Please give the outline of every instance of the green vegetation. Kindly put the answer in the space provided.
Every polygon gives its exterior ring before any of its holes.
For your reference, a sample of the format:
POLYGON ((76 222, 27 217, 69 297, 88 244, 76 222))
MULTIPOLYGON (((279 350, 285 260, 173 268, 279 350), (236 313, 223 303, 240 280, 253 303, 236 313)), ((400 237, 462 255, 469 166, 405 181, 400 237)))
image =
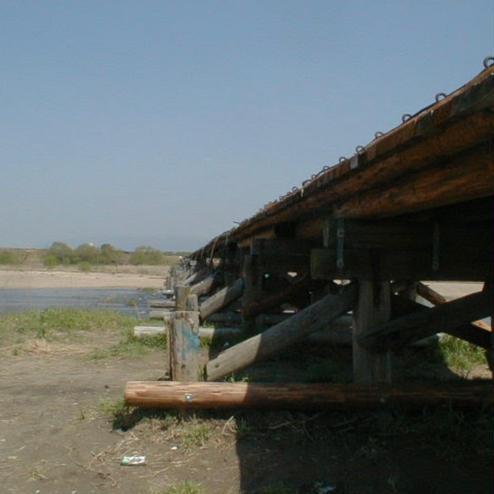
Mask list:
POLYGON ((17 356, 24 351, 27 343, 38 342, 54 343, 67 345, 91 340, 91 333, 105 334, 120 336, 120 341, 110 346, 101 346, 89 355, 91 359, 122 358, 143 355, 156 348, 162 349, 166 348, 166 335, 160 335, 136 339, 133 333, 133 328, 136 323, 135 319, 122 316, 112 311, 99 311, 79 309, 59 309, 52 308, 41 311, 35 311, 0 316, 0 346, 13 345, 12 354, 17 356))
POLYGON ((204 446, 211 436, 213 432, 213 427, 205 423, 201 423, 196 420, 197 419, 193 419, 189 422, 188 426, 184 432, 182 439, 183 444, 186 449, 191 449, 204 446))
POLYGON ((164 254, 160 251, 148 246, 141 246, 136 248, 135 252, 131 255, 129 260, 130 264, 137 265, 159 265, 164 264, 164 254))
POLYGON ((161 349, 166 349, 166 336, 162 335, 150 336, 142 338, 137 338, 134 336, 133 331, 129 329, 125 332, 124 337, 119 343, 109 347, 97 349, 89 356, 93 359, 98 360, 110 358, 125 358, 145 355, 152 349, 158 348, 161 349))
POLYGON ((0 344, 4 343, 13 339, 18 340, 33 338, 42 338, 48 341, 61 341, 68 343, 75 341, 79 341, 81 332, 125 331, 131 329, 135 324, 135 319, 122 316, 110 311, 96 311, 80 309, 64 309, 51 308, 41 311, 32 311, 23 313, 0 315, 0 344))
POLYGON ((200 484, 193 482, 189 481, 185 481, 184 483, 178 486, 173 486, 166 490, 164 494, 203 494, 204 491, 200 484))
POLYGON ((446 335, 442 335, 438 348, 441 357, 449 368, 466 373, 470 372, 474 368, 485 363, 485 352, 482 348, 452 336, 446 335))
POLYGON ((19 258, 16 252, 7 250, 3 250, 1 251, 0 252, 0 265, 4 265, 13 264, 11 265, 19 264, 20 262, 19 258))

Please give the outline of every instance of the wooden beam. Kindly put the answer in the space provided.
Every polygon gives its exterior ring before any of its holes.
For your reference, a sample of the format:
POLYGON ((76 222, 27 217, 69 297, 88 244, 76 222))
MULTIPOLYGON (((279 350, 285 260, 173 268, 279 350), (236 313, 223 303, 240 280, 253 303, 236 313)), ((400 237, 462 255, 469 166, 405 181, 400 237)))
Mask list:
POLYGON ((217 380, 231 373, 242 369, 257 361, 261 360, 281 351, 309 334, 327 327, 335 319, 352 308, 356 299, 356 286, 350 285, 337 295, 328 295, 319 301, 297 313, 289 319, 278 324, 260 334, 255 336, 224 351, 207 364, 207 380, 217 380))
POLYGON ((389 320, 391 312, 390 298, 391 294, 389 282, 376 282, 359 280, 358 302, 354 314, 353 343, 353 375, 355 384, 374 384, 391 382, 391 361, 389 351, 378 351, 366 348, 361 345, 360 339, 368 334, 370 328, 384 323, 389 320))
MULTIPOLYGON (((225 338, 240 335, 243 331, 239 328, 228 327, 220 328, 198 327, 199 338, 225 338)), ((133 332, 134 336, 137 338, 167 334, 168 330, 165 326, 135 326, 133 332)))
POLYGON ((190 293, 198 296, 199 297, 208 294, 214 287, 216 283, 216 279, 214 275, 210 275, 198 283, 191 286, 190 289, 190 293))
POLYGON ((378 408, 398 406, 413 407, 434 406, 446 403, 458 407, 476 407, 493 403, 493 388, 491 382, 447 383, 417 385, 403 384, 399 387, 383 386, 367 386, 332 384, 285 384, 263 383, 226 383, 143 381, 130 381, 125 385, 124 398, 127 404, 141 407, 164 408, 197 409, 256 408, 309 409, 337 409, 341 410, 378 408))
MULTIPOLYGON (((351 220, 344 220, 344 236, 340 244, 329 248, 311 249, 311 275, 313 279, 350 279, 355 278, 384 280, 388 279, 474 281, 484 281, 492 278, 494 271, 494 224, 492 220, 466 223, 435 223, 434 234, 431 228, 422 229, 410 223, 410 232, 403 237, 408 240, 411 235, 417 234, 417 240, 403 244, 394 235, 394 227, 388 230, 385 226, 375 227, 374 238, 351 220), (427 231, 431 235, 420 233, 421 230, 427 231), (358 239, 359 230, 364 234, 358 239)), ((365 227, 371 229, 374 222, 371 222, 365 227)))
POLYGON ((493 293, 491 289, 454 300, 430 309, 425 307, 413 313, 392 320, 385 324, 377 325, 368 333, 359 337, 359 343, 367 347, 380 349, 389 348, 400 348, 407 344, 424 338, 439 332, 451 332, 452 328, 458 327, 466 323, 488 317, 492 310, 493 293))
POLYGON ((201 320, 205 320, 212 314, 218 311, 222 308, 228 305, 242 295, 244 285, 243 280, 240 278, 231 286, 223 288, 203 302, 200 306, 200 314, 201 320))
POLYGON ((278 307, 283 303, 292 299, 295 295, 301 291, 307 291, 311 285, 312 281, 308 277, 295 282, 291 285, 279 291, 279 292, 267 295, 259 300, 254 300, 242 307, 241 312, 244 318, 249 319, 266 312, 274 308, 278 307))
MULTIPOLYGON (((452 324, 447 327, 443 327, 441 331, 431 328, 428 336, 441 332, 460 338, 468 342, 486 349, 491 348, 492 341, 490 327, 484 323, 479 321, 474 323, 452 324)), ((392 297, 392 313, 398 317, 414 313, 419 310, 433 310, 411 300, 406 299, 400 296, 392 297)))
POLYGON ((156 299, 150 299, 148 303, 150 307, 155 308, 175 308, 175 304, 176 305, 174 300, 156 299))

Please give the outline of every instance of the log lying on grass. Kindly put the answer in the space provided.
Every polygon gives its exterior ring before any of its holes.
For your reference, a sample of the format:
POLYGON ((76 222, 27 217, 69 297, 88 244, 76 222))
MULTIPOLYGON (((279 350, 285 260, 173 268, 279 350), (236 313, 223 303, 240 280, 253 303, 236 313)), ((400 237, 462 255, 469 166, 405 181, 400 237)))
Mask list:
POLYGON ((174 308, 176 304, 174 300, 158 299, 150 299, 148 303, 149 306, 155 308, 174 308))
POLYGON ((341 409, 358 408, 366 409, 387 406, 412 406, 435 405, 447 402, 456 406, 476 406, 493 402, 493 388, 491 382, 447 383, 420 385, 403 384, 399 387, 385 386, 367 386, 332 384, 302 384, 228 383, 145 381, 131 381, 126 384, 124 397, 127 404, 142 407, 165 408, 213 409, 246 407, 255 408, 298 408, 302 409, 327 408, 341 409))
MULTIPOLYGON (((217 328, 199 327, 199 336, 203 338, 225 338, 240 335, 242 331, 238 328, 217 328)), ((166 334, 167 330, 164 326, 134 326, 134 335, 136 338, 166 334)))
POLYGON ((215 380, 242 369, 255 362, 279 352, 305 337, 309 334, 329 327, 332 321, 352 308, 355 303, 357 292, 355 285, 350 285, 342 293, 328 295, 314 304, 295 314, 291 318, 276 325, 262 333, 232 347, 221 353, 207 364, 207 380, 215 380))

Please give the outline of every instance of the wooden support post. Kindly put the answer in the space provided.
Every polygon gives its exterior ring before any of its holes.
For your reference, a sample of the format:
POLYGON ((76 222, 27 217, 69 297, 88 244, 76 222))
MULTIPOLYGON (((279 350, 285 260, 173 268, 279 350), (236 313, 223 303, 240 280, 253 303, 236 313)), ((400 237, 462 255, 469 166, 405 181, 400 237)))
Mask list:
POLYGON ((243 291, 243 281, 240 277, 231 287, 225 287, 210 297, 201 304, 200 309, 200 314, 201 320, 205 320, 207 317, 223 308, 241 296, 243 291))
POLYGON ((280 323, 267 330, 228 349, 221 353, 207 364, 207 380, 216 380, 246 367, 255 362, 279 352, 307 336, 309 334, 327 328, 333 320, 352 308, 356 299, 356 289, 355 285, 349 285, 342 293, 335 295, 328 295, 316 303, 295 314, 291 318, 280 323))
MULTIPOLYGON (((243 271, 244 285, 244 290, 242 298, 242 308, 245 308, 252 304, 256 304, 261 297, 262 291, 262 276, 259 270, 259 265, 258 255, 244 255, 243 271)), ((242 317, 244 320, 250 318, 242 311, 242 317)))
POLYGON ((490 382, 448 383, 399 386, 401 387, 334 384, 300 384, 225 382, 216 383, 135 381, 126 383, 124 395, 125 401, 130 405, 145 407, 179 408, 198 409, 257 408, 341 409, 339 410, 379 408, 393 406, 422 407, 426 405, 452 404, 456 407, 479 407, 493 402, 493 386, 490 382))
POLYGON ((357 306, 354 312, 353 345, 353 367, 354 383, 359 384, 366 384, 371 385, 379 383, 391 383, 391 359, 388 351, 379 352, 367 349, 361 345, 360 338, 366 334, 370 328, 388 321, 391 313, 390 296, 391 295, 389 282, 377 282, 360 280, 357 306))
POLYGON ((175 313, 169 333, 170 363, 170 372, 172 379, 191 381, 201 380, 202 372, 200 359, 201 355, 201 351, 199 335, 199 313, 197 310, 197 295, 189 295, 190 287, 184 286, 176 286, 177 310, 175 313))

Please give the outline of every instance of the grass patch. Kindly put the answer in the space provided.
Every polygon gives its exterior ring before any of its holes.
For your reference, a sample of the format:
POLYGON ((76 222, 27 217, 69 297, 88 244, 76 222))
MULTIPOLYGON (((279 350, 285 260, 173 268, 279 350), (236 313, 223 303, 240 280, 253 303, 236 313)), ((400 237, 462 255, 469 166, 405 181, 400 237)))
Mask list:
POLYGON ((205 423, 201 423, 194 419, 185 425, 185 429, 182 438, 182 443, 186 449, 191 449, 204 446, 207 442, 213 433, 213 427, 205 423))
POLYGON ((0 345, 8 344, 32 338, 40 338, 49 341, 61 341, 68 343, 75 341, 79 341, 81 332, 125 331, 135 326, 135 319, 125 317, 110 311, 98 311, 79 309, 64 309, 50 308, 42 311, 34 311, 0 316, 0 345))
POLYGON ((164 494, 203 494, 204 490, 200 484, 190 481, 186 481, 182 484, 177 486, 173 486, 166 490, 164 494))
POLYGON ((444 335, 441 339, 438 348, 439 353, 446 364, 451 369, 465 373, 469 373, 474 368, 485 363, 485 350, 475 345, 473 345, 465 341, 449 335, 444 335))
POLYGON ((166 349, 166 335, 162 334, 160 335, 137 338, 133 335, 133 330, 130 329, 125 332, 124 338, 118 344, 105 348, 99 349, 93 352, 90 357, 93 359, 98 360, 110 358, 126 358, 146 355, 152 349, 166 349))

